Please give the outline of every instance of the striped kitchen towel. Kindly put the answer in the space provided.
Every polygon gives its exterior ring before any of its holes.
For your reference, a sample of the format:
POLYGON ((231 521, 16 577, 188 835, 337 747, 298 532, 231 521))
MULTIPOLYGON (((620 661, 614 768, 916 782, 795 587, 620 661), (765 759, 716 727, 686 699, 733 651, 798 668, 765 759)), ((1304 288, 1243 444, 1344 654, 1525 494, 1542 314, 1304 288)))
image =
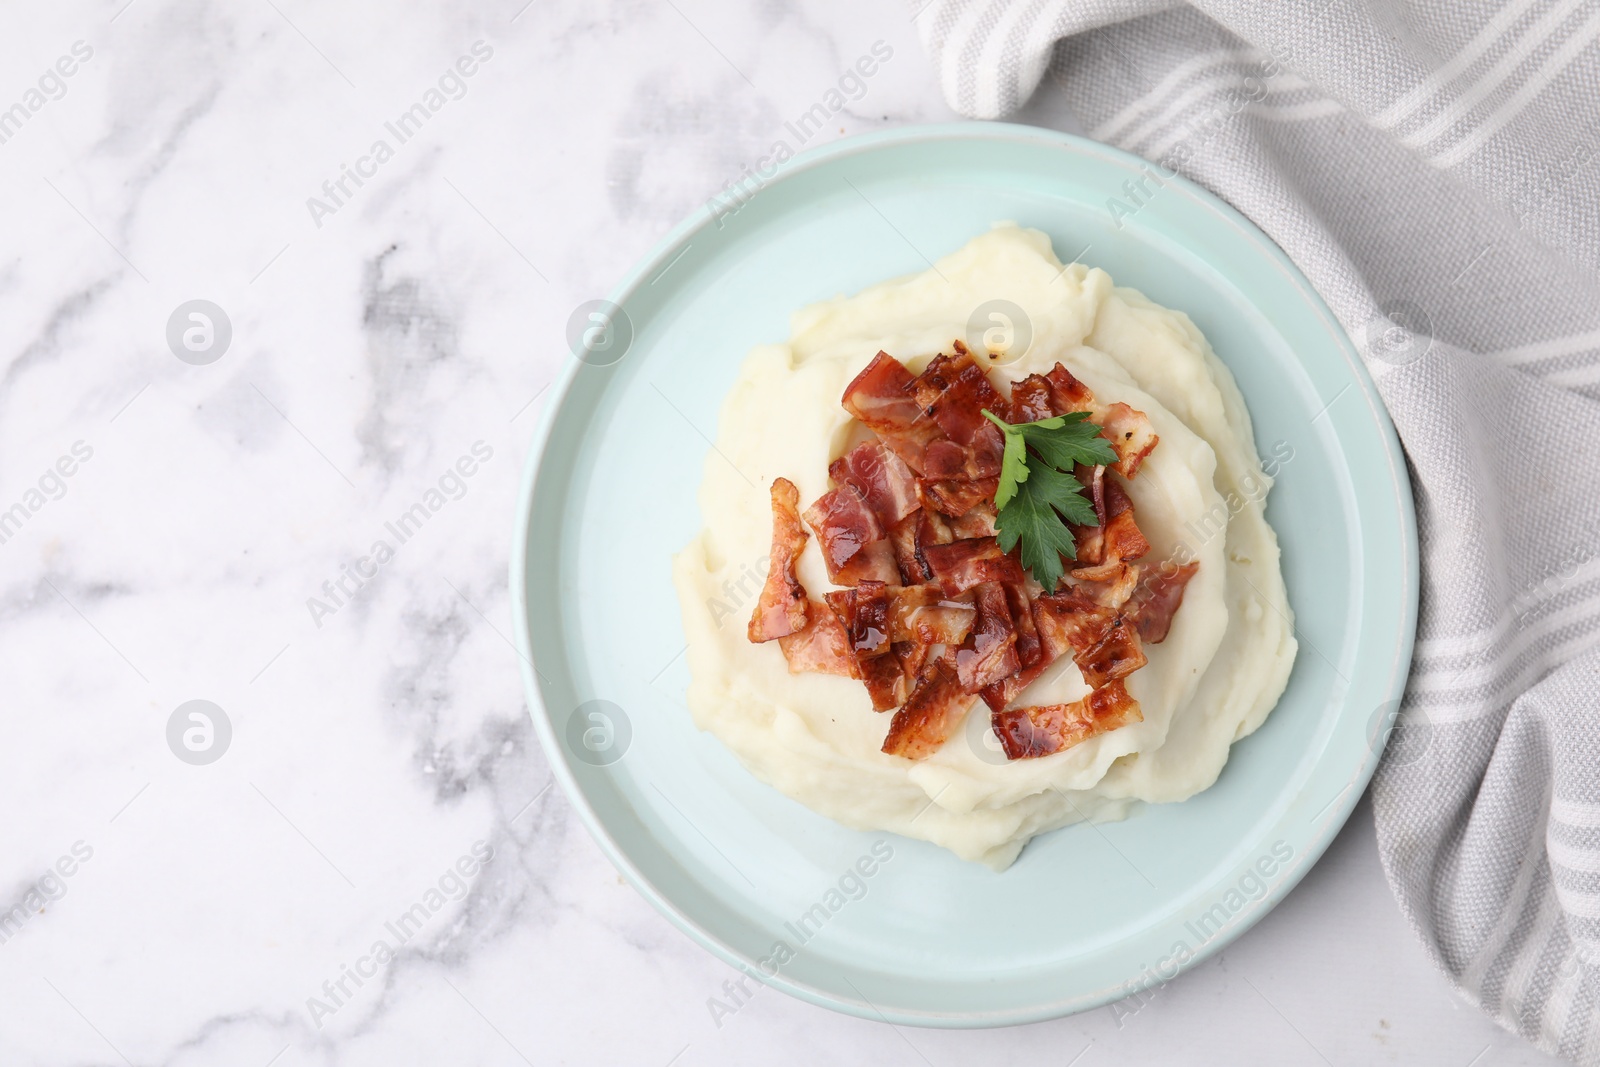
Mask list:
POLYGON ((1372 789, 1382 861, 1401 908, 1434 961, 1484 1011, 1542 1048, 1586 1065, 1600 1059, 1600 0, 1011 0, 931 0, 915 17, 950 106, 971 117, 996 118, 1020 108, 1048 76, 1092 136, 1180 172, 1216 192, 1258 223, 1307 273, 1361 349, 1406 447, 1415 490, 1423 567, 1419 643, 1399 721, 1372 789))

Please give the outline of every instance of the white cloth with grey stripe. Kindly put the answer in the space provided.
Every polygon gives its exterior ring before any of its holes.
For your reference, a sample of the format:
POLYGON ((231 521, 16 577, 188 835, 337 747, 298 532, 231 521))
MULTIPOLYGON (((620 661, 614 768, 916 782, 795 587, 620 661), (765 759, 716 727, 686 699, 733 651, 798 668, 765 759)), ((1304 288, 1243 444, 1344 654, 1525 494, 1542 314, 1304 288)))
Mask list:
POLYGON ((1361 348, 1409 455, 1424 564, 1418 644, 1399 724, 1372 787, 1380 853, 1400 907, 1438 967, 1501 1025, 1574 1062, 1600 1065, 1600 550, 1600 18, 1600 3, 1565 0, 1130 0, 932 0, 915 18, 950 105, 968 117, 999 118, 1023 106, 1048 74, 1091 136, 1169 166, 1216 192, 1258 223, 1301 266, 1361 348))

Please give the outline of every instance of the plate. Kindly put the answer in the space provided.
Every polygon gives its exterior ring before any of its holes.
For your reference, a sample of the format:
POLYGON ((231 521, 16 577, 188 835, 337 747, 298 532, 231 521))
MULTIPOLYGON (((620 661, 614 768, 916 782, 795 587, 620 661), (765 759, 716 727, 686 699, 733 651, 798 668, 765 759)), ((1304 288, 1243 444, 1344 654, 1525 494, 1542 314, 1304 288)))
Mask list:
MULTIPOLYGON (((784 992, 854 1015, 922 1026, 999 1026, 1041 1020, 1101 1005, 1163 981, 1222 947, 1267 913, 1311 867, 1344 822, 1374 769, 1409 666, 1418 591, 1415 527, 1406 469, 1391 424, 1351 343, 1304 277, 1262 232, 1214 196, 1180 178, 1150 185, 1133 213, 1108 209, 1150 165, 1130 155, 1065 134, 999 123, 904 128, 839 142, 795 159, 771 182, 716 201, 681 225, 604 301, 580 307, 569 331, 576 355, 558 382, 526 465, 513 544, 511 591, 531 715, 555 775, 600 847, 655 908, 718 956, 784 992), (1163 305, 1188 312, 1235 375, 1252 412, 1259 451, 1292 448, 1269 500, 1268 517, 1278 532, 1301 652, 1285 695, 1262 729, 1237 744, 1216 786, 1183 804, 1139 807, 1125 822, 1068 827, 1034 839, 1010 869, 998 874, 921 841, 844 829, 755 780, 716 739, 695 729, 685 703, 684 639, 668 561, 701 526, 695 494, 724 396, 750 347, 787 338, 789 313, 807 304, 925 268, 1002 219, 1046 231, 1063 260, 1076 254, 1163 305)), ((754 600, 733 600, 742 619, 754 600)))

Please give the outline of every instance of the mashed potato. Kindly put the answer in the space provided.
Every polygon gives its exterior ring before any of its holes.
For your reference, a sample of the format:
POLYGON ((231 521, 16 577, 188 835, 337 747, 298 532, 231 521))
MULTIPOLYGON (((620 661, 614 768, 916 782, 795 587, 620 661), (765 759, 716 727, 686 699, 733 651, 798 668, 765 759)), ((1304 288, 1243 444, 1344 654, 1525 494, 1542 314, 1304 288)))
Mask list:
MULTIPOLYGON (((705 528, 674 560, 692 678, 687 699, 698 726, 718 736, 756 776, 819 813, 856 829, 890 831, 940 844, 965 859, 1004 869, 1033 835, 1079 820, 1122 818, 1134 801, 1179 802, 1214 784, 1234 741, 1257 729, 1282 694, 1296 653, 1275 534, 1263 518, 1268 478, 1254 446, 1250 418, 1233 378, 1188 318, 1114 284, 1102 270, 1059 263, 1045 234, 1007 225, 980 236, 927 272, 803 309, 793 317, 791 341, 752 350, 721 411, 717 448, 708 455, 699 497, 705 528), (1152 550, 1143 563, 1192 559, 1200 562, 1165 642, 1145 647, 1149 663, 1126 679, 1145 719, 1046 757, 1008 762, 997 750, 986 705, 977 701, 961 729, 934 755, 917 763, 879 751, 893 713, 875 713, 862 683, 829 674, 791 674, 777 642, 751 644, 745 629, 765 572, 772 526, 767 487, 780 475, 797 484, 803 508, 831 487, 827 465, 861 435, 839 400, 847 384, 881 348, 916 371, 966 333, 973 310, 996 298, 1023 308, 1032 334, 1025 351, 1007 351, 989 374, 999 387, 1061 362, 1105 403, 1123 401, 1147 414, 1161 441, 1127 489, 1152 550)), ((1089 691, 1071 658, 1063 658, 1021 694, 1017 705, 1072 701, 1089 691)), ((814 600, 831 588, 815 537, 806 546, 797 573, 814 600)))

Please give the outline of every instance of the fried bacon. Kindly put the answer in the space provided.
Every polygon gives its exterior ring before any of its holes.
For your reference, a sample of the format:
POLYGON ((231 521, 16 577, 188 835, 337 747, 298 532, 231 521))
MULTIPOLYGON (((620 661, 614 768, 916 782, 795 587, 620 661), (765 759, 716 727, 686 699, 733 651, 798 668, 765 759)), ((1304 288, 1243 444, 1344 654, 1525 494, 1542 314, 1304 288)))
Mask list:
POLYGON ((924 451, 921 483, 925 485, 932 482, 947 483, 988 480, 993 484, 998 475, 1003 454, 1003 439, 998 428, 985 420, 991 434, 984 432, 973 445, 963 445, 945 437, 931 442, 924 451))
POLYGON ((1020 667, 1027 668, 1038 665, 1042 660, 1043 648, 1033 616, 1032 600, 1026 585, 1008 583, 1003 586, 1006 594, 1008 607, 1017 633, 1017 650, 1020 667))
POLYGON ((993 729, 1008 759, 1034 758, 1065 750, 1100 734, 1143 720, 1142 711, 1137 701, 1127 693, 1124 683, 1119 680, 1110 683, 1071 703, 1016 708, 994 713, 992 720, 993 729))
POLYGON ((898 523, 890 532, 890 539, 904 584, 913 585, 933 580, 935 574, 925 559, 924 550, 928 545, 947 544, 953 540, 952 531, 941 515, 930 509, 920 509, 898 523))
POLYGON ((1135 477, 1143 461, 1159 442, 1146 414, 1120 402, 1104 406, 1093 417, 1095 422, 1102 426, 1102 436, 1109 440, 1120 459, 1113 469, 1130 480, 1135 477))
POLYGON ((882 582, 867 580, 854 587, 826 593, 825 600, 842 627, 859 676, 865 683, 875 710, 888 710, 902 704, 906 695, 905 683, 899 660, 893 655, 889 619, 892 602, 888 587, 882 582))
MULTIPOLYGON (((1106 581, 1121 561, 1139 559, 1149 552, 1150 545, 1138 527, 1134 516, 1132 501, 1117 479, 1103 479, 1095 484, 1095 505, 1102 524, 1098 527, 1073 527, 1078 566, 1070 572, 1075 577, 1091 581, 1106 581)), ((1097 466, 1094 471, 1104 471, 1097 466)))
POLYGON ((1045 661, 1049 662, 1063 655, 1075 654, 1092 646, 1110 624, 1114 615, 1083 590, 1072 588, 1062 592, 1039 596, 1034 601, 1034 619, 1040 638, 1045 661))
POLYGON ((993 711, 1001 711, 1053 663, 1064 656, 1075 657, 1093 647, 1111 625, 1115 615, 1081 587, 1073 587, 1063 592, 1039 596, 1032 601, 1032 622, 1038 642, 1038 656, 1033 664, 1024 666, 1018 673, 986 687, 981 694, 993 711))
POLYGON ((923 519, 923 510, 919 508, 889 529, 888 536, 904 586, 915 585, 931 579, 932 573, 918 553, 917 533, 923 519))
MULTIPOLYGON (((954 648, 963 644, 973 630, 977 609, 970 599, 960 600, 946 599, 938 586, 928 584, 889 590, 890 604, 887 619, 894 654, 899 664, 900 678, 891 684, 907 686, 917 678, 933 650, 954 648)), ((900 687, 895 704, 904 700, 905 690, 900 687)))
POLYGON ((950 596, 958 595, 981 583, 998 581, 1019 584, 1025 580, 1022 567, 1013 556, 1002 551, 993 536, 952 541, 948 544, 923 546, 922 554, 945 593, 950 596))
POLYGON ((1104 544, 1103 527, 1099 526, 1090 527, 1074 525, 1070 527, 1074 536, 1077 570, 1083 569, 1087 566, 1096 566, 1104 563, 1104 544))
POLYGON ((798 490, 792 482, 780 477, 773 482, 770 492, 773 526, 768 575, 748 627, 749 640, 758 644, 804 630, 809 618, 808 596, 796 576, 796 563, 808 537, 798 514, 798 490))
POLYGON ((829 468, 829 474, 837 485, 850 487, 859 495, 885 528, 893 526, 920 507, 915 474, 899 457, 878 439, 862 444, 834 461, 829 468))
POLYGON ((966 471, 969 477, 985 477, 998 474, 1004 445, 1000 430, 981 413, 986 409, 997 413, 1009 410, 1009 404, 993 387, 986 374, 961 346, 955 356, 937 355, 909 387, 909 391, 952 443, 968 449, 966 471))
POLYGON ((1004 397, 959 341, 951 354, 937 355, 916 375, 882 351, 847 386, 841 403, 874 436, 835 459, 828 469, 834 486, 800 516, 796 487, 782 478, 772 484, 773 536, 769 574, 749 629, 751 641, 778 640, 791 671, 828 673, 863 682, 877 711, 895 710, 881 750, 912 760, 924 759, 945 743, 980 696, 1009 759, 1035 758, 1064 750, 1102 733, 1143 719, 1123 680, 1147 662, 1142 645, 1164 640, 1197 564, 1170 566, 1145 579, 1137 561, 1150 551, 1121 478, 1132 479, 1158 440, 1146 415, 1124 403, 1103 404, 1063 364, 1019 380, 1004 397), (1021 424, 1072 412, 1087 412, 1117 453, 1116 464, 1075 468, 1093 506, 1097 525, 1072 528, 1078 558, 1056 590, 1040 590, 1015 557, 998 547, 995 497, 1004 436, 983 414, 985 408, 1021 424), (1073 662, 1092 692, 1072 703, 1011 707, 1021 693, 1063 657, 1073 662), (808 538, 806 525, 815 535, 834 589, 813 603, 796 578, 795 563, 808 538))
POLYGON ((896 643, 911 642, 929 645, 939 644, 959 645, 973 629, 977 609, 972 602, 945 597, 937 585, 921 585, 890 590, 890 606, 887 617, 890 640, 896 643))
POLYGON ((1088 492, 1100 526, 1105 526, 1107 519, 1105 466, 1101 465, 1090 466, 1082 464, 1075 464, 1075 475, 1088 492))
POLYGON ((876 581, 863 581, 857 587, 825 593, 825 601, 844 628, 850 650, 859 659, 887 656, 891 651, 889 616, 892 602, 886 584, 876 581))
POLYGON ((975 693, 1018 672, 1022 666, 1016 649, 1017 633, 1010 611, 1004 586, 1000 582, 990 581, 974 586, 976 615, 974 628, 954 654, 959 685, 966 693, 975 693))
POLYGON ((1033 600, 1033 621, 1039 639, 1039 657, 1032 666, 1023 666, 1016 672, 984 686, 982 697, 994 712, 1002 710, 1059 658, 1070 655, 1089 687, 1097 688, 1133 673, 1147 662, 1134 618, 1102 604, 1080 586, 1065 592, 1043 596, 1033 600))
POLYGON ((1136 626, 1127 616, 1119 614, 1113 618, 1094 644, 1078 653, 1074 658, 1087 684, 1097 689, 1108 683, 1123 678, 1147 663, 1136 626))
POLYGON ((855 679, 861 678, 845 629, 826 604, 813 601, 809 604, 810 622, 804 629, 779 638, 779 645, 786 659, 790 673, 827 673, 855 679))
POLYGON ((987 498, 981 499, 968 511, 952 519, 949 525, 955 538, 960 539, 981 538, 995 535, 997 528, 997 513, 991 493, 987 498))
POLYGON ((1052 414, 1062 414, 1079 411, 1092 412, 1096 403, 1092 391, 1061 364, 1057 363, 1045 377, 1048 384, 1053 410, 1052 414))
POLYGON ((986 501, 992 502, 998 485, 997 476, 977 479, 959 479, 938 481, 927 479, 921 480, 920 487, 923 498, 931 509, 952 519, 967 515, 986 501))
POLYGON ((1053 405, 1049 380, 1042 375, 1033 374, 1013 384, 1011 394, 1010 413, 1006 421, 1017 424, 1044 420, 1058 414, 1053 405))
POLYGON ((923 468, 923 455, 928 443, 942 436, 942 431, 935 421, 925 416, 923 408, 907 390, 914 378, 903 365, 881 350, 846 388, 842 402, 848 412, 874 433, 912 469, 920 472, 923 468))
POLYGON ((1118 481, 1109 479, 1105 484, 1104 491, 1106 519, 1104 525, 1104 547, 1106 557, 1122 560, 1136 560, 1148 553, 1151 547, 1136 524, 1131 500, 1118 481))
POLYGON ((907 641, 908 642, 896 642, 893 646, 894 654, 900 664, 903 676, 908 679, 915 679, 928 661, 928 657, 934 646, 933 645, 907 641))
POLYGON ((1033 667, 1025 668, 1018 673, 990 684, 980 691, 980 696, 993 713, 1003 710, 1029 685, 1043 673, 1046 664, 1042 661, 1033 667))
POLYGON ((909 692, 910 680, 903 669, 900 661, 894 654, 858 661, 874 711, 890 711, 904 704, 909 692))
POLYGON ((1198 569, 1198 563, 1193 561, 1168 569, 1164 567, 1141 583, 1133 593, 1131 611, 1141 638, 1147 643, 1160 643, 1168 635, 1173 617, 1181 605, 1186 586, 1198 569))
POLYGON ((1079 582, 1075 587, 1088 593, 1102 606, 1114 611, 1123 607, 1131 598, 1139 586, 1141 571, 1138 566, 1118 561, 1114 561, 1097 567, 1076 569, 1068 573, 1079 582))
POLYGON ((955 672, 943 659, 934 659, 923 667, 909 696, 894 716, 881 750, 886 753, 914 760, 924 759, 939 749, 957 728, 976 697, 963 691, 955 672))
POLYGON ((840 570, 837 580, 839 584, 848 586, 864 581, 878 581, 888 584, 899 584, 900 578, 892 544, 885 538, 867 544, 849 564, 840 570))
POLYGON ((830 579, 838 585, 852 586, 866 579, 898 584, 899 576, 892 546, 885 539, 885 532, 876 515, 861 495, 850 486, 839 486, 822 495, 804 514, 805 521, 817 535, 830 579))

